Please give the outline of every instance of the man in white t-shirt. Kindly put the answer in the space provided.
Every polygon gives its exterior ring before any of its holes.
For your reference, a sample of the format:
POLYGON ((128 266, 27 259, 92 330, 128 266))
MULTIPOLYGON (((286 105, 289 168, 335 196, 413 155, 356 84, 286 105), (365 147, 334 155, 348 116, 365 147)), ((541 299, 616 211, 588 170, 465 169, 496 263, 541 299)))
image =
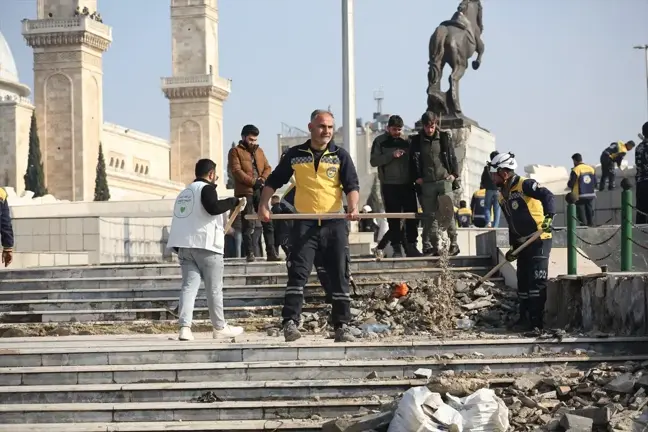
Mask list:
POLYGON ((179 302, 179 340, 188 341, 193 339, 191 328, 195 300, 199 289, 201 278, 204 282, 210 318, 214 328, 213 333, 214 338, 238 336, 243 332, 243 328, 230 326, 225 322, 223 304, 224 248, 224 228, 227 222, 228 212, 235 208, 240 202, 239 198, 218 199, 215 182, 219 179, 215 173, 216 165, 211 159, 201 159, 196 163, 195 170, 196 180, 178 195, 174 207, 174 212, 167 247, 174 249, 178 254, 182 272, 182 287, 179 302))

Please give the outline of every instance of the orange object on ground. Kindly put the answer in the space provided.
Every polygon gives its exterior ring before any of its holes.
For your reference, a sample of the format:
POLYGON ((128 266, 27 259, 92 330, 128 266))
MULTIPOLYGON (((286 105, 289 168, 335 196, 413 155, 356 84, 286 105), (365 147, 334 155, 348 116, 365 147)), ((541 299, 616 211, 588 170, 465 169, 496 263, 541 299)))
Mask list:
POLYGON ((407 284, 403 282, 401 283, 395 284, 392 289, 392 297, 394 298, 398 298, 406 296, 409 292, 409 288, 407 284))

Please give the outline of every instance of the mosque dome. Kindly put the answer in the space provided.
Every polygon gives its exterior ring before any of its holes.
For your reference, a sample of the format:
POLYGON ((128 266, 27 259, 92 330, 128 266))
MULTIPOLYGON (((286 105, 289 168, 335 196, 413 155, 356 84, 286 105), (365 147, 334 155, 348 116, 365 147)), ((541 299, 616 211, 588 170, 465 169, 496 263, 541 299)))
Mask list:
POLYGON ((12 52, 6 40, 0 31, 0 79, 2 79, 11 82, 19 82, 19 78, 16 66, 12 52))
POLYGON ((31 93, 28 87, 20 83, 17 69, 12 52, 6 40, 0 31, 0 97, 13 95, 17 96, 26 97, 31 93))

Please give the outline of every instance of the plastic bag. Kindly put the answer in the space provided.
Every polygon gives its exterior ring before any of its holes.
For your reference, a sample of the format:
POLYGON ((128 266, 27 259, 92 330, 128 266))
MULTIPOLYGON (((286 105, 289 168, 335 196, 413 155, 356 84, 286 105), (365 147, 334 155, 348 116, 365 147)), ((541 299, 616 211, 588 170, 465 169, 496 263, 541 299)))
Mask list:
POLYGON ((461 415, 451 407, 445 404, 438 393, 432 393, 427 387, 422 386, 412 388, 404 393, 389 427, 388 432, 442 432, 449 429, 441 424, 454 424, 458 426, 457 431, 462 432, 461 421, 462 423, 461 415), (433 418, 437 418, 438 424, 433 418))
POLYGON ((510 427, 508 419, 509 414, 508 409, 502 400, 496 396, 493 390, 484 388, 477 391, 461 400, 463 408, 460 412, 463 418, 463 428, 472 432, 486 431, 499 432, 505 431, 510 427))

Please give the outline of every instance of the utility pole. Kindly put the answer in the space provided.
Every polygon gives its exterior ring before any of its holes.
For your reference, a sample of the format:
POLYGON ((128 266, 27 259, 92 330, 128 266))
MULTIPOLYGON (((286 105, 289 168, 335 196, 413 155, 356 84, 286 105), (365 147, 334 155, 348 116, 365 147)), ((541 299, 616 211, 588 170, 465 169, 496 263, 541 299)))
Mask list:
POLYGON ((646 75, 646 87, 647 95, 646 93, 647 101, 647 105, 648 103, 648 44, 643 44, 645 45, 639 45, 634 47, 634 49, 643 50, 645 55, 645 60, 646 64, 645 68, 647 69, 645 71, 646 75))
POLYGON ((343 117, 344 139, 345 145, 353 160, 357 163, 356 124, 356 101, 354 55, 354 0, 342 0, 342 19, 343 85, 343 117))

